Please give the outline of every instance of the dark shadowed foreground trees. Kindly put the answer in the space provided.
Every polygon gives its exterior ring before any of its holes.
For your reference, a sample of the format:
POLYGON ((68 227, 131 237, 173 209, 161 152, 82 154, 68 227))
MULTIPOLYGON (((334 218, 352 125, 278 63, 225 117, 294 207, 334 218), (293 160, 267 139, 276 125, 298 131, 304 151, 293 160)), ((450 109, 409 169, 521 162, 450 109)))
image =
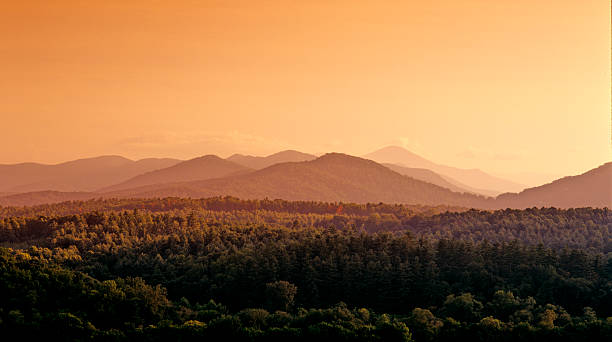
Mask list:
POLYGON ((275 201, 242 201, 227 198, 211 200, 168 200, 112 203, 107 201, 82 202, 83 207, 96 209, 73 214, 74 204, 41 207, 41 213, 27 209, 3 208, 0 223, 0 243, 9 248, 0 248, 0 333, 28 337, 43 335, 64 336, 66 340, 177 340, 228 339, 252 341, 286 340, 373 341, 448 341, 466 338, 485 341, 547 340, 554 339, 563 341, 610 340, 612 331, 612 260, 610 256, 611 211, 604 209, 544 209, 449 212, 389 205, 362 205, 275 201))

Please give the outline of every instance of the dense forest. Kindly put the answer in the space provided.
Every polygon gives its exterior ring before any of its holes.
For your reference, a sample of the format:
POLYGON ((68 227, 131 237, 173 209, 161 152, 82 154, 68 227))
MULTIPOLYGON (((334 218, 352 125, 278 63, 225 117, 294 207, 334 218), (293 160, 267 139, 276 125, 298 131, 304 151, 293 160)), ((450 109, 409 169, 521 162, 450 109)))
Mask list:
POLYGON ((0 207, 0 332, 32 336, 48 333, 64 336, 66 340, 192 340, 230 338, 251 341, 276 340, 451 341, 465 336, 477 340, 610 340, 612 334, 612 210, 540 208, 490 211, 445 207, 255 200, 245 201, 229 197, 204 199, 96 200, 29 207, 0 207))

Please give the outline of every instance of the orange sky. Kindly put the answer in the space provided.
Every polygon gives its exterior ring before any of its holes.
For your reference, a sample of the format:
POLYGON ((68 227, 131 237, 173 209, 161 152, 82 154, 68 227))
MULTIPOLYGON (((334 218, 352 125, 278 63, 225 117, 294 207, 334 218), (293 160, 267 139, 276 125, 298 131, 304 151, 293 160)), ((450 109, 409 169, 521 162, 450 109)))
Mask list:
POLYGON ((53 162, 103 154, 119 154, 133 158, 160 156, 187 158, 210 153, 226 156, 234 152, 265 154, 288 148, 314 153, 337 151, 360 155, 389 144, 402 145, 434 161, 461 167, 476 167, 499 174, 530 172, 559 175, 580 173, 611 159, 610 98, 610 1, 596 0, 335 1, 325 0, 291 1, 97 1, 1 1, 0 7, 0 116, 2 125, 0 164, 26 161, 53 162))

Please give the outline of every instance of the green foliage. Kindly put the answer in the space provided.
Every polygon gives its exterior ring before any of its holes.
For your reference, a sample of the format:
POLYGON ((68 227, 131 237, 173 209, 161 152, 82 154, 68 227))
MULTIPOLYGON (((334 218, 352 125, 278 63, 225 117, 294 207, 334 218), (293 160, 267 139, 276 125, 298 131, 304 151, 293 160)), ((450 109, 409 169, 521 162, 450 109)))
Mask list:
POLYGON ((294 285, 286 281, 277 281, 275 282, 271 282, 266 284, 266 299, 267 305, 271 310, 275 310, 288 311, 293 307, 294 303, 294 299, 297 292, 297 287, 294 285))
POLYGON ((482 303, 477 300, 469 293, 465 293, 458 296, 452 294, 447 297, 444 303, 441 311, 445 317, 451 317, 460 321, 467 322, 476 322, 480 317, 483 306, 482 303))
POLYGON ((415 308, 406 321, 411 328, 416 341, 434 341, 443 325, 442 320, 437 318, 429 309, 415 308))
POLYGON ((12 249, 0 248, 0 334, 19 334, 25 338, 62 331, 66 340, 214 340, 225 339, 251 341, 317 340, 342 341, 442 341, 469 338, 486 341, 545 340, 554 338, 571 341, 587 336, 591 341, 608 340, 612 333, 612 312, 612 260, 609 253, 611 214, 608 209, 540 209, 441 213, 439 209, 378 204, 363 205, 276 201, 241 201, 230 197, 201 200, 168 199, 158 200, 115 200, 76 202, 33 208, 0 208, 0 243, 12 249), (95 209, 81 213, 75 210, 80 207, 95 209))

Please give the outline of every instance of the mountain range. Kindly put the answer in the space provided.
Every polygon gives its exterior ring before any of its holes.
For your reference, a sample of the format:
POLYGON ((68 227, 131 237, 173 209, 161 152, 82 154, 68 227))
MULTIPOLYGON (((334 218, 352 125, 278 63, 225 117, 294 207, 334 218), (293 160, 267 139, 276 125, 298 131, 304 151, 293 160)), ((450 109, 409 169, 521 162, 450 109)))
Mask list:
POLYGON ((472 188, 470 191, 481 193, 483 188, 489 195, 495 195, 506 192, 517 192, 526 188, 526 186, 515 182, 490 175, 478 169, 463 169, 434 163, 403 148, 396 146, 389 146, 363 156, 368 159, 383 163, 389 163, 411 168, 424 168, 436 172, 457 186, 462 187, 460 184, 467 184, 472 188))
POLYGON ((180 160, 168 158, 148 158, 135 161, 119 156, 101 156, 92 158, 81 159, 53 165, 34 163, 25 163, 9 165, 0 165, 0 192, 17 193, 52 190, 65 192, 82 191, 93 191, 102 187, 118 183, 143 173, 172 166, 180 162, 180 160))
POLYGON ((422 168, 411 168, 389 163, 383 163, 381 164, 403 175, 417 179, 443 187, 456 192, 464 192, 489 196, 495 196, 497 192, 488 190, 476 189, 455 180, 449 177, 442 176, 430 170, 422 168))
POLYGON ((315 160, 317 156, 292 150, 286 150, 265 157, 235 154, 227 158, 227 160, 244 166, 256 170, 262 169, 279 163, 288 162, 297 162, 315 160))
POLYGON ((97 192, 110 192, 124 189, 135 188, 148 185, 202 180, 214 178, 219 178, 251 172, 252 169, 214 155, 204 156, 181 162, 169 167, 148 172, 134 177, 121 183, 101 189, 97 192))
MULTIPOLYGON (((517 208, 537 206, 580 207, 585 206, 612 207, 612 167, 609 163, 578 176, 567 177, 548 184, 514 193, 505 193, 494 198, 482 195, 486 190, 479 190, 458 180, 425 168, 403 166, 393 163, 378 163, 372 160, 339 153, 330 153, 319 157, 295 151, 285 151, 266 157, 234 155, 226 159, 208 155, 185 161, 173 159, 147 159, 136 161, 114 156, 92 158, 54 165, 28 164, 4 165, 0 167, 0 205, 28 205, 94 198, 204 197, 231 195, 245 199, 266 198, 280 198, 290 200, 337 201, 362 203, 377 202, 436 205, 440 204, 489 209, 510 207, 517 208), (63 182, 64 188, 37 189, 45 184, 57 184, 63 182), (20 179, 17 170, 21 167, 29 170, 20 179), (32 171, 32 165, 41 170, 39 175, 32 171), (33 191, 20 191, 19 188, 33 188, 33 191)), ((421 163, 425 162, 397 148, 386 148, 387 154, 378 151, 370 156, 408 162, 406 155, 421 163)), ((489 176, 487 182, 509 185, 508 181, 489 176)), ((477 170, 462 170, 478 174, 485 174, 477 170)))
POLYGON ((442 187, 404 176, 370 160, 337 153, 330 153, 310 161, 279 163, 257 171, 236 176, 190 182, 180 182, 172 184, 160 184, 130 189, 124 191, 104 194, 106 196, 129 197, 164 197, 168 196, 195 197, 207 197, 229 195, 245 199, 267 198, 280 198, 290 200, 337 201, 362 203, 367 202, 377 202, 423 204, 436 204, 443 203, 451 205, 474 206, 480 207, 485 206, 488 200, 483 196, 458 193, 442 187))

